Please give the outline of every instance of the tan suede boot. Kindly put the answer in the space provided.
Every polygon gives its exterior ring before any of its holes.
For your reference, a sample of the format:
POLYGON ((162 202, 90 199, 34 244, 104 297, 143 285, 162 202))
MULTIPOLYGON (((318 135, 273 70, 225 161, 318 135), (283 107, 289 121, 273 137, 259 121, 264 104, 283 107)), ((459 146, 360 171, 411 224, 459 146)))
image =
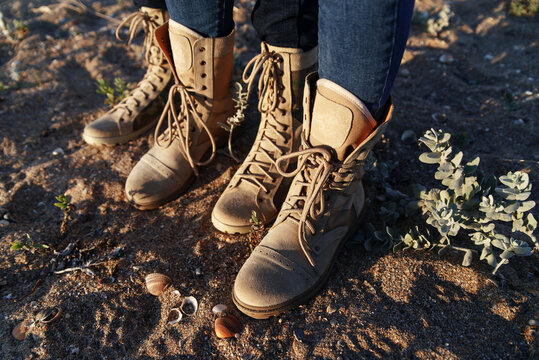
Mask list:
MULTIPOLYGON (((317 47, 305 53, 300 49, 275 47, 262 43, 261 52, 250 61, 244 71, 243 78, 248 84, 249 92, 253 85, 257 74, 261 72, 258 84, 259 98, 258 108, 261 114, 261 119, 257 135, 251 150, 214 207, 212 214, 212 222, 218 230, 228 233, 248 233, 251 226, 250 222, 252 211, 256 212, 257 216, 263 224, 274 221, 287 193, 290 182, 279 174, 274 161, 279 157, 299 149, 301 128, 301 102, 305 76, 316 68, 317 58, 317 47)), ((289 165, 289 161, 285 161, 285 168, 289 165)))
POLYGON ((129 23, 129 34, 128 43, 130 44, 140 25, 144 26, 145 34, 144 48, 146 61, 148 65, 147 71, 143 78, 124 100, 117 104, 103 116, 87 125, 84 130, 83 137, 86 142, 92 145, 114 145, 124 143, 138 137, 156 125, 166 101, 166 92, 171 84, 172 73, 155 39, 155 29, 168 20, 168 12, 164 10, 145 7, 141 7, 139 11, 126 18, 117 28, 116 35, 119 40, 125 40, 120 37, 120 30, 129 23))
POLYGON ((171 21, 156 29, 156 36, 160 46, 172 67, 176 83, 170 89, 168 101, 156 127, 154 146, 141 159, 132 170, 127 180, 125 189, 128 200, 136 207, 142 209, 153 209, 176 198, 191 184, 198 173, 197 167, 208 164, 213 158, 219 142, 226 143, 227 133, 219 126, 219 122, 223 123, 234 113, 234 105, 229 87, 233 69, 234 32, 223 38, 205 38, 178 23, 171 21))
POLYGON ((359 216, 364 204, 364 193, 361 181, 364 161, 372 148, 380 138, 390 118, 392 109, 388 104, 383 123, 379 126, 361 101, 348 91, 336 84, 324 79, 317 82, 317 74, 310 74, 307 79, 304 107, 305 118, 302 136, 302 150, 282 157, 276 161, 281 170, 290 159, 298 159, 297 170, 282 175, 294 177, 286 199, 274 225, 241 268, 234 284, 233 300, 241 311, 254 318, 265 318, 293 308, 306 301, 317 293, 326 281, 338 253, 345 242, 357 229, 359 216))

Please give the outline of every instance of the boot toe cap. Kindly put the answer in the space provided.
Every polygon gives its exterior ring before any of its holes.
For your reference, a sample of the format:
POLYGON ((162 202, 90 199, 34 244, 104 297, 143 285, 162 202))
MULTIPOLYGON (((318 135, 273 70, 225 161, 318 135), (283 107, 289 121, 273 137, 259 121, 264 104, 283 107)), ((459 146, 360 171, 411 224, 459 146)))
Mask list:
POLYGON ((258 246, 240 270, 237 276, 234 286, 234 295, 240 305, 252 311, 262 311, 272 309, 274 310, 291 302, 301 301, 301 297, 315 282, 312 276, 302 269, 297 267, 294 263, 279 253, 271 249, 264 246, 258 246))
POLYGON ((136 207, 145 208, 154 208, 166 202, 171 200, 178 195, 183 186, 186 181, 182 179, 164 165, 159 162, 159 170, 154 166, 158 160, 147 153, 136 165, 131 172, 126 182, 125 190, 128 201, 136 207))
POLYGON ((247 232, 251 225, 250 221, 252 215, 252 211, 255 211, 259 217, 260 215, 260 210, 255 197, 249 194, 245 194, 240 190, 236 188, 226 192, 221 196, 215 205, 211 216, 219 229, 219 225, 227 227, 247 227, 247 232))
POLYGON ((107 114, 102 117, 86 125, 84 129, 84 135, 94 138, 104 138, 115 137, 120 135, 120 129, 116 121, 110 114, 107 114))

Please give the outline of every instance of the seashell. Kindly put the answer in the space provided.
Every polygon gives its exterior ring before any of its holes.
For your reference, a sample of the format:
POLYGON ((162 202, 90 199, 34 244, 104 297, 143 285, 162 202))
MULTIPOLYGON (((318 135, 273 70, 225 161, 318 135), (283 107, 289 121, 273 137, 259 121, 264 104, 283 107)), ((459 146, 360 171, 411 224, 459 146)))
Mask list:
POLYGON ((228 338, 233 337, 241 331, 242 326, 238 319, 232 315, 225 315, 227 316, 220 317, 215 320, 215 325, 214 327, 216 336, 219 338, 228 338))
POLYGON ((21 341, 25 339, 29 327, 28 324, 28 320, 24 320, 15 326, 12 331, 12 336, 17 340, 21 341))
POLYGON ((180 307, 180 309, 185 315, 190 316, 194 316, 198 309, 198 301, 193 296, 189 296, 189 297, 184 298, 180 307))
POLYGON ((57 307, 53 307, 45 310, 41 310, 35 317, 34 322, 37 323, 41 323, 46 324, 51 322, 59 318, 63 311, 61 308, 57 307))
POLYGON ((153 295, 158 296, 168 287, 172 280, 168 276, 158 273, 152 273, 145 277, 146 286, 149 292, 153 295))
POLYGON ((172 308, 169 313, 167 319, 167 324, 169 325, 173 325, 181 321, 183 317, 182 312, 177 308, 172 308))
POLYGON ((216 304, 212 309, 212 313, 216 315, 223 315, 227 312, 228 308, 226 305, 222 304, 216 304))

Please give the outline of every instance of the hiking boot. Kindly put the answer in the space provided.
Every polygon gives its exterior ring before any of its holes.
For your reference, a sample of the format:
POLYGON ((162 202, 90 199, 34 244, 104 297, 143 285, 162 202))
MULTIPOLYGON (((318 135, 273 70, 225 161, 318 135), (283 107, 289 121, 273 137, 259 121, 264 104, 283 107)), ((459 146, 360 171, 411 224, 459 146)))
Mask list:
POLYGON ((125 26, 129 26, 129 33, 128 44, 130 44, 140 25, 144 28, 145 33, 144 48, 146 61, 148 65, 148 69, 142 80, 137 84, 136 88, 129 93, 127 97, 117 104, 103 116, 87 125, 84 130, 83 137, 86 142, 92 145, 106 145, 110 146, 127 142, 140 136, 153 127, 156 123, 166 102, 166 91, 171 84, 172 73, 155 39, 155 29, 168 20, 168 12, 164 10, 145 7, 141 7, 139 11, 124 19, 117 29, 116 35, 119 40, 123 40, 120 35, 120 30, 125 26))
MULTIPOLYGON (((244 161, 217 202, 212 213, 212 222, 218 230, 228 233, 246 233, 250 231, 252 211, 254 211, 263 225, 274 221, 285 198, 290 182, 278 173, 275 163, 277 158, 297 150, 300 144, 301 122, 301 103, 305 76, 315 70, 317 61, 317 47, 304 53, 301 49, 274 47, 262 42, 261 52, 248 63, 243 74, 243 80, 248 83, 249 93, 259 72, 261 74, 258 83, 259 100, 258 107, 261 114, 261 118, 257 136, 251 149, 244 161)), ((290 163, 287 159, 284 165, 286 169, 290 163)))
POLYGON ((277 159, 277 167, 283 176, 294 177, 285 201, 273 226, 239 271, 233 288, 233 299, 239 310, 254 318, 266 318, 293 308, 306 301, 317 293, 325 283, 338 253, 348 238, 356 232, 364 202, 364 193, 361 181, 364 161, 372 148, 379 140, 390 118, 392 107, 388 104, 379 126, 362 102, 347 90, 326 79, 317 80, 317 76, 315 72, 306 78, 304 110, 305 116, 302 134, 302 150, 277 159), (281 171, 291 159, 297 159, 297 168, 290 172, 281 171))
POLYGON ((174 199, 184 192, 198 174, 198 167, 206 165, 214 158, 217 147, 227 142, 227 132, 217 123, 225 123, 227 118, 234 113, 234 105, 229 87, 233 69, 234 32, 223 38, 205 38, 186 27, 171 20, 156 30, 156 36, 160 46, 172 67, 175 83, 170 89, 168 100, 155 130, 155 144, 140 160, 132 170, 127 180, 125 189, 128 201, 141 210, 155 208, 174 199))

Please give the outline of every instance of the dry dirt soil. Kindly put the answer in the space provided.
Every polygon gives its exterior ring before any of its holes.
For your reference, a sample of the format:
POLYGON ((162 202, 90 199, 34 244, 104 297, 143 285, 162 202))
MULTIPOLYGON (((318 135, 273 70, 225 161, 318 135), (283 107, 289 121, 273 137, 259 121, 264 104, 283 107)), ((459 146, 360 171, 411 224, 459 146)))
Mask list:
MULTIPOLYGON (((477 260, 469 267, 462 267, 459 255, 439 257, 435 252, 410 252, 370 254, 360 246, 343 251, 325 288, 312 301, 294 311, 263 321, 253 320, 234 310, 244 327, 238 337, 222 341, 213 334, 212 306, 221 302, 233 307, 230 294, 235 275, 250 252, 247 236, 228 236, 211 227, 210 212, 238 165, 222 151, 185 195, 156 211, 137 211, 125 202, 123 187, 131 168, 153 143, 153 134, 115 148, 98 148, 87 145, 80 136, 84 126, 107 111, 103 95, 96 93, 96 80, 120 78, 135 84, 144 72, 141 36, 131 47, 116 40, 113 34, 119 20, 136 10, 129 2, 119 0, 85 1, 89 8, 81 14, 58 5, 57 1, 2 0, 0 6, 6 24, 20 19, 27 27, 13 32, 13 42, 0 34, 0 204, 4 218, 0 230, 0 359, 161 359, 184 358, 275 359, 361 359, 365 358, 454 359, 537 359, 537 339, 539 267, 536 255, 516 259, 500 269, 501 277, 492 278, 489 266, 477 260), (56 305, 64 311, 55 322, 34 326, 22 342, 11 337, 11 331, 18 323, 56 305), (197 314, 172 327, 165 324, 169 309, 190 294, 201 303, 197 314), (144 275, 158 271, 172 277, 172 285, 158 298, 146 292, 144 275), (56 194, 68 193, 74 206, 63 237, 60 233, 63 212, 53 205, 56 194), (50 251, 10 251, 11 243, 28 235, 37 243, 49 244, 50 251), (79 271, 56 274, 50 271, 84 264, 89 261, 102 263, 91 268, 94 275, 79 271), (96 16, 96 12, 110 16, 112 20, 96 16), (56 255, 70 245, 66 255, 56 255)), ((479 154, 483 171, 498 175, 517 170, 528 171, 534 187, 538 187, 539 18, 517 18, 508 14, 506 0, 455 1, 447 2, 455 14, 447 28, 434 37, 415 23, 393 94, 396 109, 392 126, 374 152, 378 160, 397 164, 391 173, 391 182, 397 189, 413 182, 433 184, 433 168, 418 162, 419 146, 401 141, 402 131, 412 130, 419 135, 433 126, 451 132, 468 159, 479 154)), ((236 3, 238 68, 258 51, 258 41, 249 21, 251 0, 236 3)), ((255 111, 250 111, 243 136, 234 143, 238 152, 246 155, 256 132, 258 120, 255 111)), ((375 186, 367 179, 369 220, 376 217, 375 186)), ((417 0, 416 9, 437 12, 443 4, 441 0, 417 0)))

